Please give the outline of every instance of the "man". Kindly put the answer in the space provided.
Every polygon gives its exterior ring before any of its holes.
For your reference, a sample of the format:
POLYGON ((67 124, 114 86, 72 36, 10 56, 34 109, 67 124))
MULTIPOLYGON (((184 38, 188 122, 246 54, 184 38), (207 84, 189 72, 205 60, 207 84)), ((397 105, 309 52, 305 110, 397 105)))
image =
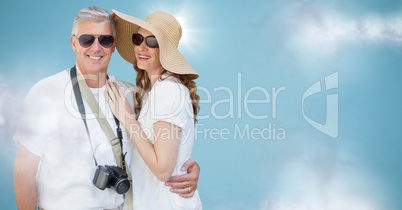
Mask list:
MULTIPOLYGON (((17 205, 19 209, 34 210, 37 202, 41 209, 121 209, 124 199, 112 186, 100 191, 92 182, 98 165, 116 166, 116 160, 110 143, 88 104, 85 98, 82 102, 86 111, 82 117, 78 111, 78 101, 73 90, 72 77, 68 71, 63 71, 38 82, 30 91, 25 100, 21 116, 21 120, 14 139, 17 143, 17 152, 15 164, 14 181, 17 205)), ((74 21, 70 40, 73 49, 76 54, 76 74, 82 76, 106 117, 111 128, 115 132, 118 125, 113 116, 103 94, 107 76, 107 69, 111 56, 115 49, 115 28, 111 16, 105 9, 97 7, 89 7, 79 11, 74 21)), ((199 175, 199 165, 191 159, 183 165, 183 170, 188 170, 188 174, 178 177, 172 177, 166 184, 172 187, 172 191, 184 197, 191 197, 196 189, 199 175)), ((117 83, 127 92, 127 98, 132 108, 134 103, 133 96, 134 88, 131 84, 117 80, 117 83)), ((123 152, 127 154, 125 160, 130 160, 133 144, 123 130, 123 152)))

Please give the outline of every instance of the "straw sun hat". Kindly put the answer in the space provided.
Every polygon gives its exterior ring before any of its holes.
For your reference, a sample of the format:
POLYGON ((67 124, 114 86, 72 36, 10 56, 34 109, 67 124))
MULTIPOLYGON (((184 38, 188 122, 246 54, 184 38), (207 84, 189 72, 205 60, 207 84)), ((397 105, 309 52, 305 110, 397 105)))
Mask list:
POLYGON ((171 15, 162 11, 158 11, 151 14, 144 20, 139 19, 122 13, 112 9, 114 18, 116 25, 116 47, 120 55, 127 61, 135 65, 136 60, 134 50, 134 45, 132 41, 132 34, 137 32, 140 27, 150 31, 156 38, 159 45, 160 61, 163 68, 171 72, 178 74, 188 74, 199 75, 190 65, 178 50, 178 46, 182 33, 182 28, 178 21, 171 15))

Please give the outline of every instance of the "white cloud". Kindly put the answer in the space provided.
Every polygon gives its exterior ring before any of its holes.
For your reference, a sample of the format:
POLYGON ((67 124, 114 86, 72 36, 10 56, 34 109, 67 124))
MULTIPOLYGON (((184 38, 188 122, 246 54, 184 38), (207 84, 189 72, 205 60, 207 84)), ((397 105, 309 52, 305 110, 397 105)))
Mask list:
MULTIPOLYGON (((2 112, 0 112, 0 127, 2 127, 5 123, 5 117, 4 117, 2 112)), ((3 99, 1 96, 1 92, 0 95, 0 110, 4 109, 2 107, 4 106, 2 104, 4 100, 3 99)))
POLYGON ((330 174, 326 174, 326 168, 315 168, 308 164, 302 161, 296 161, 292 163, 288 163, 287 167, 280 173, 284 178, 280 182, 281 189, 277 191, 282 195, 274 199, 268 199, 261 204, 260 210, 291 210, 295 209, 300 210, 340 210, 379 210, 377 198, 373 195, 366 193, 371 192, 369 179, 363 174, 356 173, 351 170, 345 170, 340 169, 330 174), (319 173, 317 170, 321 170, 319 173))
POLYGON ((10 77, 3 77, 3 75, 0 75, 0 147, 0 157, 5 167, 9 168, 13 167, 14 161, 14 155, 15 149, 14 142, 12 138, 18 118, 19 108, 21 105, 23 99, 22 92, 19 88, 15 88, 11 83, 2 79, 10 77))
POLYGON ((293 141, 292 149, 289 149, 289 154, 284 154, 283 165, 277 173, 279 178, 275 186, 270 186, 269 192, 275 192, 268 195, 266 200, 261 201, 259 208, 261 210, 336 210, 377 210, 384 209, 384 201, 387 193, 374 173, 369 169, 364 168, 361 164, 354 147, 348 147, 346 142, 343 142, 341 148, 330 142, 323 140, 301 137, 306 135, 299 133, 298 143, 293 141))
POLYGON ((353 17, 334 10, 321 7, 303 6, 304 7, 292 8, 293 14, 291 17, 291 27, 296 31, 292 31, 292 37, 289 43, 290 47, 295 47, 299 50, 310 50, 322 53, 332 53, 341 45, 348 42, 359 41, 373 43, 402 43, 402 14, 397 14, 390 16, 368 15, 364 17, 353 17))
MULTIPOLYGON (((19 110, 22 104, 24 92, 22 85, 18 88, 10 83, 0 78, 0 128, 2 133, 8 137, 12 135, 12 131, 15 127, 16 123, 18 119, 19 110)), ((2 76, 1 76, 1 78, 7 78, 2 76)))

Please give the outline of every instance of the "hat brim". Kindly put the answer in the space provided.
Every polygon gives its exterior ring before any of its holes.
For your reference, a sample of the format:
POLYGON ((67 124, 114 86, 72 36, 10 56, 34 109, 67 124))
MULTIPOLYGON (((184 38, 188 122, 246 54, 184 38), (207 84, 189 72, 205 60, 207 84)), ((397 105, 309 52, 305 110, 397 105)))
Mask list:
POLYGON ((153 34, 156 38, 158 42, 160 51, 160 61, 163 68, 174 73, 179 74, 193 74, 198 76, 198 74, 188 63, 182 54, 178 51, 177 46, 174 46, 163 33, 163 32, 150 23, 146 21, 137 18, 117 11, 112 9, 113 13, 112 15, 115 21, 116 27, 116 48, 120 55, 127 61, 135 65, 136 61, 134 50, 134 45, 132 42, 132 34, 137 32, 139 28, 143 28, 147 30, 153 34))

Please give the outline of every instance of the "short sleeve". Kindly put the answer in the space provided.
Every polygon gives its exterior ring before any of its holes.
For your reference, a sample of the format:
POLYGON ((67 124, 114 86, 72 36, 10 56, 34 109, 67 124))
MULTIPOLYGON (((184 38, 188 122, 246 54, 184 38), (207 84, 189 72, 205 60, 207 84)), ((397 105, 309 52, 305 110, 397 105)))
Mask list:
POLYGON ((19 116, 19 121, 16 132, 13 138, 15 141, 21 143, 25 147, 31 152, 36 155, 41 157, 46 146, 49 136, 50 130, 52 130, 56 123, 54 120, 55 118, 53 110, 45 105, 53 104, 53 97, 49 96, 48 92, 43 84, 39 82, 34 86, 30 90, 25 98, 23 106, 19 116))
POLYGON ((188 117, 186 111, 187 111, 186 106, 188 102, 185 91, 183 86, 176 82, 169 80, 164 80, 156 83, 154 88, 150 95, 151 99, 151 117, 153 122, 162 121, 168 122, 182 128, 186 125, 188 117))

